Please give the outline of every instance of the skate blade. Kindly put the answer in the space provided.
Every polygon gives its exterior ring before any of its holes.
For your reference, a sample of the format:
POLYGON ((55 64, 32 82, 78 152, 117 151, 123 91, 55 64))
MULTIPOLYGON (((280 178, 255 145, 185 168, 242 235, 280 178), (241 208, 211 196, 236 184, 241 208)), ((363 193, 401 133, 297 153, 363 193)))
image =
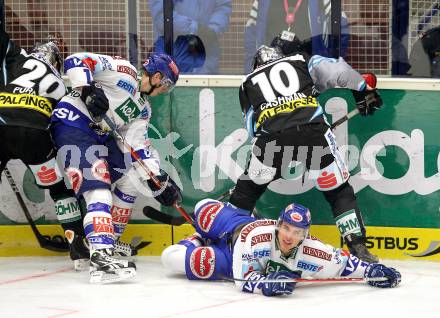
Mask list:
POLYGON ((88 269, 89 267, 90 262, 88 258, 86 259, 78 259, 73 261, 74 266, 74 270, 77 271, 84 271, 88 269))
POLYGON ((121 269, 117 269, 116 268, 115 273, 107 273, 103 271, 101 271, 95 270, 90 272, 90 283, 95 284, 105 284, 112 283, 128 279, 133 277, 136 276, 136 270, 133 268, 123 268, 121 269))

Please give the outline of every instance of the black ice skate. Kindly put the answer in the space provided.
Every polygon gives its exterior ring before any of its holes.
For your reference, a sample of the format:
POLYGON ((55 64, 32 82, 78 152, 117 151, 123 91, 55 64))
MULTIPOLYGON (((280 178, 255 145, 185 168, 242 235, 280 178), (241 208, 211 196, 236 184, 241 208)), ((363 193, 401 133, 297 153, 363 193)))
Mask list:
POLYGON ((136 267, 134 263, 126 260, 121 260, 113 257, 113 251, 110 249, 100 249, 96 250, 92 250, 90 258, 90 283, 108 283, 115 282, 127 279, 136 276, 136 267))
POLYGON ((347 245, 351 254, 366 262, 371 263, 375 263, 379 262, 379 258, 375 255, 371 254, 368 250, 365 243, 366 240, 365 237, 361 237, 354 234, 350 234, 345 238, 346 240, 347 245))
POLYGON ((81 271, 86 270, 89 265, 89 261, 90 257, 89 248, 87 242, 85 238, 78 235, 72 230, 66 230, 65 235, 69 243, 69 249, 70 257, 73 262, 75 271, 81 271))

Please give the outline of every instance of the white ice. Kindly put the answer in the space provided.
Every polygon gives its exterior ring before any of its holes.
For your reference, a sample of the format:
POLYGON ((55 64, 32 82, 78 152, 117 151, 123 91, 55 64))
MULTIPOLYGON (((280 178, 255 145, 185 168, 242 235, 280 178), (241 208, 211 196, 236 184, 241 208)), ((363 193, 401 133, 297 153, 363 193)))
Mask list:
POLYGON ((158 257, 141 257, 137 258, 138 276, 130 281, 104 285, 92 285, 88 283, 88 272, 74 272, 67 257, 24 257, 22 258, 0 258, 0 318, 14 318, 19 317, 46 318, 65 317, 69 318, 84 317, 90 318, 127 317, 201 317, 205 318, 228 317, 268 317, 273 318, 320 317, 386 317, 391 316, 396 318, 409 317, 415 318, 440 317, 440 262, 414 261, 385 261, 384 263, 400 270, 403 278, 401 286, 394 289, 384 289, 374 288, 363 283, 310 283, 306 285, 297 285, 293 295, 282 297, 265 297, 261 295, 243 293, 237 290, 232 283, 226 282, 188 281, 183 277, 171 275, 164 270, 158 257))

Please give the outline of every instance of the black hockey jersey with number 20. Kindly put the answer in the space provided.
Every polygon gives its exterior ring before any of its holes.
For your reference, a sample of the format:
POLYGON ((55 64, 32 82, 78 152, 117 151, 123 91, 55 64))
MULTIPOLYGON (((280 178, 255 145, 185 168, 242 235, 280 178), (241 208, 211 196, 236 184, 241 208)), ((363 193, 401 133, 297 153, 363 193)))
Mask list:
POLYGON ((317 100, 314 87, 314 83, 308 71, 307 61, 305 56, 297 54, 293 56, 288 56, 262 66, 258 68, 247 76, 244 80, 240 88, 240 102, 248 131, 257 136, 278 132, 294 126, 311 122, 320 122, 324 121, 322 114, 323 112, 317 100))
POLYGON ((65 95, 66 89, 63 81, 58 71, 42 58, 37 55, 31 54, 27 54, 25 50, 20 48, 11 41, 5 32, 0 31, 0 60, 1 64, 0 85, 0 125, 20 126, 41 129, 47 129, 52 111, 55 107, 57 102, 65 95))

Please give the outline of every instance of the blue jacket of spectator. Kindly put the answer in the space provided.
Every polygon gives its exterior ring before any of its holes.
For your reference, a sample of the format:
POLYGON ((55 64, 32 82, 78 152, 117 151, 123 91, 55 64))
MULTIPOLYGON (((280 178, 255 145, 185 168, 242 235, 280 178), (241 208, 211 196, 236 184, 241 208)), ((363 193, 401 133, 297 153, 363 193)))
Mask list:
MULTIPOLYGON (((254 3, 254 12, 251 11, 251 16, 245 27, 245 72, 246 74, 252 71, 251 65, 254 55, 259 47, 264 44, 269 46, 270 42, 265 44, 266 28, 271 0, 256 0, 254 3)), ((332 52, 331 41, 329 41, 329 35, 331 32, 331 19, 330 12, 325 13, 320 7, 320 1, 326 3, 330 0, 308 0, 308 8, 311 32, 312 52, 313 55, 320 55, 328 57, 332 56, 332 52)), ((349 43, 349 34, 348 21, 343 12, 341 20, 341 50, 340 55, 345 57, 349 43)), ((284 17, 279 17, 283 19, 284 17)))
MULTIPOLYGON (((227 30, 232 9, 231 0, 174 0, 174 10, 173 14, 174 24, 174 36, 189 34, 198 34, 199 27, 207 27, 214 31, 217 36, 214 42, 204 43, 206 50, 206 59, 204 65, 193 69, 191 73, 202 74, 218 74, 219 70, 220 47, 219 46, 218 35, 227 30)), ((149 5, 153 19, 153 29, 155 40, 157 40, 155 44, 155 51, 163 51, 163 39, 158 38, 163 35, 163 0, 149 0, 149 5)), ((188 64, 187 61, 180 61, 176 56, 176 64, 188 64)))

